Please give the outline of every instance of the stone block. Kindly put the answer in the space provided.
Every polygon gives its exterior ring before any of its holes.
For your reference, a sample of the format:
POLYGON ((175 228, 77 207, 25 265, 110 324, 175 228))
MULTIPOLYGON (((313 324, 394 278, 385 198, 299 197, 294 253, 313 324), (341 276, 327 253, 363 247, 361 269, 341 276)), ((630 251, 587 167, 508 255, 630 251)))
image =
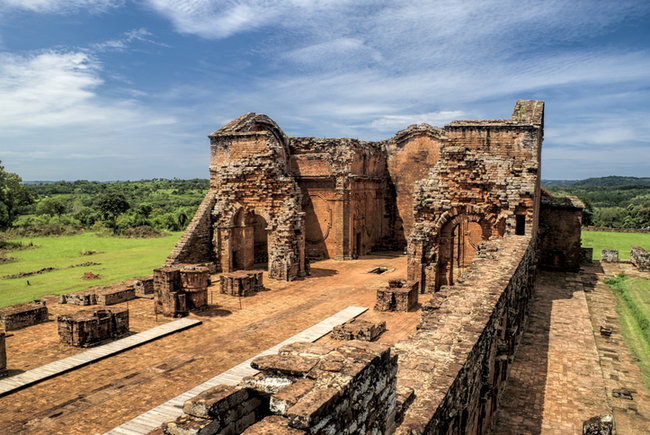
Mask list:
POLYGON ((650 271, 650 254, 640 246, 632 246, 630 250, 630 259, 633 264, 637 267, 639 271, 650 271))
POLYGON ((394 280, 389 282, 388 286, 385 286, 377 290, 376 304, 374 308, 378 311, 390 311, 407 312, 417 306, 418 302, 418 296, 419 282, 408 282, 401 280, 394 280))
POLYGON ((8 306, 9 307, 0 308, 0 326, 2 326, 5 331, 15 330, 40 323, 46 322, 48 319, 48 310, 44 301, 36 300, 35 301, 8 306))
POLYGON ((125 335, 129 332, 129 314, 127 309, 118 309, 108 310, 89 310, 79 311, 73 314, 61 315, 57 316, 57 325, 60 341, 67 344, 78 347, 84 347, 109 339, 113 339, 125 335))
POLYGON ((135 291, 135 295, 139 297, 146 296, 154 293, 153 274, 149 276, 140 278, 136 278, 133 283, 135 291))
POLYGON ((619 260, 618 250, 608 249, 603 249, 601 252, 601 262, 617 263, 619 260))
POLYGON ((266 417, 259 422, 251 426, 244 431, 241 435, 301 435, 305 433, 304 431, 289 427, 287 419, 277 415, 272 415, 266 417))
POLYGON ((583 422, 582 435, 613 435, 615 432, 614 418, 610 415, 606 414, 607 415, 595 416, 583 422))
POLYGON ((361 320, 355 318, 341 325, 338 325, 333 328, 331 335, 332 338, 338 340, 351 340, 374 341, 386 330, 386 321, 376 322, 361 320))
POLYGON ((254 294, 259 291, 263 290, 263 279, 262 272, 240 271, 228 273, 220 275, 220 293, 232 296, 249 296, 254 294))

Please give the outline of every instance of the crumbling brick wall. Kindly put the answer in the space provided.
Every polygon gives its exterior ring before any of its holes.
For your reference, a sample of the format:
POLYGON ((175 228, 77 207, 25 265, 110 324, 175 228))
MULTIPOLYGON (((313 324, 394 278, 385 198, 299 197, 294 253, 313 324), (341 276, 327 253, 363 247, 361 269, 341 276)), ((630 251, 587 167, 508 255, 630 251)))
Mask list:
POLYGON ((44 301, 36 300, 31 302, 16 304, 8 307, 0 308, 0 325, 6 331, 14 330, 45 322, 48 320, 48 310, 44 301))
POLYGON ((164 263, 166 266, 170 266, 181 263, 204 263, 212 266, 214 270, 215 256, 212 247, 212 240, 213 236, 211 214, 213 208, 216 200, 214 191, 210 191, 206 195, 188 226, 164 263))
POLYGON ((300 137, 289 139, 290 171, 297 180, 303 196, 302 208, 305 213, 306 254, 311 258, 329 258, 346 259, 365 254, 374 248, 395 248, 395 225, 396 213, 394 193, 391 189, 386 160, 386 152, 383 143, 362 141, 346 138, 324 138, 300 137))
POLYGON ((632 246, 630 252, 630 259, 633 264, 637 267, 639 271, 650 271, 650 254, 641 247, 639 246, 632 246))
POLYGON ((462 283, 443 287, 423 305, 421 324, 417 333, 398 343, 394 349, 399 358, 398 385, 409 387, 415 391, 415 399, 406 412, 397 434, 449 433, 486 433, 493 419, 499 395, 502 391, 517 343, 521 336, 534 283, 535 241, 531 236, 507 236, 502 239, 484 243, 480 248, 462 283))
POLYGON ((540 266, 551 270, 570 271, 579 271, 581 258, 581 218, 584 205, 577 197, 554 197, 546 192, 541 197, 539 232, 540 266))
POLYGON ((301 206, 301 192, 294 178, 288 171, 287 138, 272 120, 265 116, 250 113, 238 118, 210 135, 211 145, 211 183, 217 199, 212 211, 213 231, 213 246, 219 270, 223 272, 252 268, 256 258, 256 245, 267 255, 269 278, 288 280, 304 274, 304 221, 301 206))
POLYGON ((332 433, 392 433, 397 409, 396 384, 397 360, 387 345, 356 341, 349 341, 334 350, 322 345, 302 342, 285 346, 276 354, 256 358, 250 365, 262 371, 257 375, 246 378, 237 386, 217 386, 186 402, 183 409, 185 414, 174 421, 166 422, 162 427, 164 433, 179 433, 183 430, 208 430, 214 433, 277 434, 332 433))
POLYGON ((538 101, 520 101, 516 105, 512 120, 478 121, 455 121, 445 127, 444 132, 449 141, 440 150, 440 158, 425 178, 416 182, 414 189, 414 225, 409 237, 407 279, 420 282, 420 291, 430 293, 444 285, 453 284, 458 277, 458 271, 469 264, 479 243, 492 237, 498 238, 506 234, 536 234, 538 225, 539 195, 539 171, 543 121, 543 103, 538 101), (535 117, 529 120, 520 113, 535 112, 535 117))

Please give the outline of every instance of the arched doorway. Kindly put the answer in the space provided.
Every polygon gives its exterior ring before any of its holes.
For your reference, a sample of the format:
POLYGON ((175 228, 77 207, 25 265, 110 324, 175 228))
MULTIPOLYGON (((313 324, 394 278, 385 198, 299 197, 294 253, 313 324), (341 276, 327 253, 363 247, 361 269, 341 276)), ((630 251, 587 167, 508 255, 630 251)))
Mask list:
POLYGON ((253 246, 253 261, 255 266, 262 266, 266 268, 268 264, 268 246, 267 223, 263 217, 255 214, 250 214, 250 221, 253 228, 253 237, 254 241, 253 246))
POLYGON ((247 212, 241 208, 234 217, 231 236, 231 248, 232 270, 247 270, 252 269, 256 266, 266 267, 268 264, 268 257, 267 222, 263 217, 252 212, 247 212))
POLYGON ((462 275, 470 264, 474 257, 479 243, 489 238, 476 216, 458 215, 447 223, 442 229, 440 234, 439 255, 436 290, 445 285, 453 285, 462 275))

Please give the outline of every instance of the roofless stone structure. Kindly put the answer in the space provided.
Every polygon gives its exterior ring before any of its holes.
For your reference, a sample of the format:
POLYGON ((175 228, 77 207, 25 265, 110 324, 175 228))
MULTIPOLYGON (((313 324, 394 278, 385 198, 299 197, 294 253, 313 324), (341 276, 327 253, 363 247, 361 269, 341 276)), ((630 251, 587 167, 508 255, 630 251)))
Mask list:
MULTIPOLYGON (((483 121, 455 121, 440 129, 424 124, 410 126, 389 139, 375 143, 346 138, 288 137, 270 117, 248 112, 210 134, 210 190, 182 238, 164 263, 169 270, 191 264, 204 266, 228 279, 235 271, 266 268, 270 279, 288 281, 308 275, 310 259, 353 259, 376 250, 407 250, 407 276, 399 282, 405 290, 404 311, 408 311, 424 293, 419 330, 389 350, 359 346, 375 354, 353 361, 354 370, 345 368, 345 345, 329 354, 329 349, 290 352, 286 350, 258 365, 265 375, 245 381, 236 388, 220 386, 200 400, 216 410, 197 415, 190 404, 188 414, 162 427, 171 434, 179 428, 205 428, 231 424, 237 433, 334 433, 344 427, 354 433, 372 427, 381 433, 485 433, 491 425, 527 315, 538 264, 556 270, 577 270, 580 256, 580 215, 583 205, 576 199, 555 199, 540 189, 540 166, 544 121, 544 102, 517 100, 511 119, 483 121), (244 401, 228 412, 239 417, 225 423, 217 409, 237 395, 257 397, 253 414, 244 401), (370 415, 346 397, 363 398, 372 391, 381 416, 370 415), (387 369, 381 387, 373 388, 377 361, 396 361, 397 368, 387 369), (270 388, 264 379, 266 375, 283 386, 270 388), (353 413, 343 411, 347 402, 353 413)), ((392 303, 392 293, 386 301, 378 299, 376 310, 392 303)), ((163 290, 157 289, 158 299, 164 298, 163 290)))

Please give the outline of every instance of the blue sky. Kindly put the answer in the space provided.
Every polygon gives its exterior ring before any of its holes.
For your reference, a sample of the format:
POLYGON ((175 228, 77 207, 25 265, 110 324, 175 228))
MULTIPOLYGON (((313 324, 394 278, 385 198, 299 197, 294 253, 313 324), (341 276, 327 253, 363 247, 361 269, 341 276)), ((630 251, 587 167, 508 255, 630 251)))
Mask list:
POLYGON ((246 111, 269 114, 288 135, 385 139, 414 122, 441 126, 454 119, 492 119, 509 117, 517 98, 546 100, 545 136, 541 177, 548 179, 574 179, 611 175, 650 176, 650 1, 447 1, 283 0, 1 0, 0 5, 0 159, 5 168, 29 180, 87 179, 92 180, 208 177, 209 133, 246 111))

